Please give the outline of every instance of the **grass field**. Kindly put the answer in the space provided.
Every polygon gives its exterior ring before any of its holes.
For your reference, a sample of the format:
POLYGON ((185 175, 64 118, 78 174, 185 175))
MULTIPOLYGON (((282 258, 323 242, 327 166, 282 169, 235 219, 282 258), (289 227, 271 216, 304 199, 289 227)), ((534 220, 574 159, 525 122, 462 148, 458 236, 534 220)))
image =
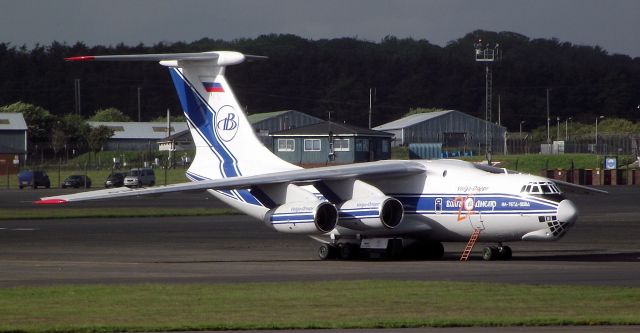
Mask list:
POLYGON ((200 285, 92 285, 6 288, 0 289, 0 332, 106 332, 236 329, 346 328, 441 327, 454 326, 618 325, 640 324, 640 288, 628 288, 575 286, 547 286, 446 282, 392 281, 358 281, 224 284, 200 285))

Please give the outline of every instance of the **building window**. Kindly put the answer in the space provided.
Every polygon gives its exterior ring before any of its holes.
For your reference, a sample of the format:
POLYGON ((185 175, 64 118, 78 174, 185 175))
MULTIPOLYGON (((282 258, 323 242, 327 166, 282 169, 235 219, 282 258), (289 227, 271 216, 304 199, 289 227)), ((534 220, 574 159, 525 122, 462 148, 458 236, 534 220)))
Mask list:
POLYGON ((295 140, 293 139, 278 139, 278 151, 295 151, 295 140))
POLYGON ((349 139, 334 139, 333 141, 333 145, 334 151, 349 151, 349 139))
POLYGON ((321 146, 320 139, 304 139, 304 151, 319 151, 321 150, 321 146))
POLYGON ((367 139, 356 139, 355 142, 355 150, 361 152, 368 152, 369 150, 369 140, 367 139))

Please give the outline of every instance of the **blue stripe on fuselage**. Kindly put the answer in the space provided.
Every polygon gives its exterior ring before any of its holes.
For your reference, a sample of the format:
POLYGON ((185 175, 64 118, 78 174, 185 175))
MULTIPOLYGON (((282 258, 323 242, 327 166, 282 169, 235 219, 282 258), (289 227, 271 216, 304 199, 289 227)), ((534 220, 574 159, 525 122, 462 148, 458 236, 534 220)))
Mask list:
POLYGON ((549 213, 557 211, 557 203, 532 197, 525 197, 509 194, 483 194, 479 195, 457 194, 394 194, 393 196, 403 204, 406 213, 412 214, 419 213, 433 213, 437 212, 447 214, 456 214, 460 211, 464 212, 468 210, 462 208, 461 211, 460 205, 464 206, 464 201, 468 198, 472 198, 474 202, 474 207, 470 211, 478 212, 484 214, 534 214, 549 213), (436 208, 436 203, 439 198, 439 204, 436 208))

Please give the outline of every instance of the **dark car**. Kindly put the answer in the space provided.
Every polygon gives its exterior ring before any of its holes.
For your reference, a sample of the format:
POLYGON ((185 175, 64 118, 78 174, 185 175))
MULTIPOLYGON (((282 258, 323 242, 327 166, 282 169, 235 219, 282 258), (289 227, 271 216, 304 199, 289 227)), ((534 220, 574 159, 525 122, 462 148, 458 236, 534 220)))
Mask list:
POLYGON ((72 175, 68 177, 67 177, 61 185, 63 189, 64 188, 70 187, 77 188, 83 187, 90 188, 91 186, 91 180, 89 177, 82 175, 72 175))
POLYGON ((31 186, 35 189, 40 186, 46 188, 50 188, 50 181, 48 176, 45 171, 39 170, 33 170, 35 171, 28 170, 24 170, 19 172, 17 176, 18 178, 18 184, 20 189, 31 186))
POLYGON ((124 186, 124 179, 126 175, 126 173, 122 173, 114 172, 109 175, 106 180, 104 184, 105 188, 116 187, 120 187, 124 186))

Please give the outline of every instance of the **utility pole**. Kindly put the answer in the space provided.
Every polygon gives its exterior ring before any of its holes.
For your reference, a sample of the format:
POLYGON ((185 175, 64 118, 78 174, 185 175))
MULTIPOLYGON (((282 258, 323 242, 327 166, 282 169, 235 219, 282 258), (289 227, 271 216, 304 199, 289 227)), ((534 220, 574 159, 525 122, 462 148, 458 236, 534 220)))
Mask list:
POLYGON ((502 96, 498 95, 498 125, 501 126, 501 97, 502 96))
POLYGON ((483 45, 481 39, 474 45, 475 49, 475 58, 476 62, 481 62, 485 64, 485 155, 488 156, 491 154, 491 149, 489 145, 490 140, 489 135, 489 129, 488 127, 492 117, 492 73, 491 65, 501 59, 501 54, 499 44, 496 43, 492 49, 488 43, 483 45))
POLYGON ((74 79, 74 88, 75 108, 75 112, 77 115, 81 115, 81 94, 80 79, 74 79))
POLYGON ((138 86, 137 89, 137 104, 138 118, 138 122, 141 122, 141 87, 138 86))
POLYGON ((368 128, 371 129, 372 125, 372 88, 370 88, 369 91, 369 106, 368 123, 368 128))
POLYGON ((546 91, 546 101, 547 119, 547 144, 550 144, 550 115, 549 98, 550 88, 547 88, 546 91))

